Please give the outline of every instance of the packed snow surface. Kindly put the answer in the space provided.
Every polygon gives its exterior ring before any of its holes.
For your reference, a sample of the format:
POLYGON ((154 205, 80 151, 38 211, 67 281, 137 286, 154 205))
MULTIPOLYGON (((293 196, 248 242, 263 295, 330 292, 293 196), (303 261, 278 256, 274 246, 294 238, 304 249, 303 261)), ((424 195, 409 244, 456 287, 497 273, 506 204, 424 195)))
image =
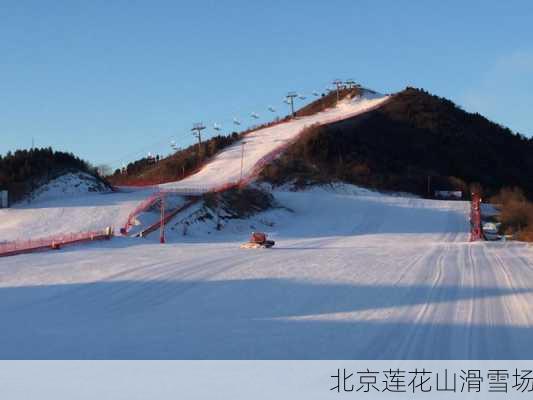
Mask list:
POLYGON ((83 195, 90 192, 99 193, 105 193, 111 190, 95 177, 83 172, 71 173, 66 173, 56 178, 36 189, 32 194, 28 202, 42 201, 51 200, 73 196, 83 195))
POLYGON ((305 127, 315 124, 325 124, 349 118, 370 110, 383 104, 389 97, 365 91, 363 95, 354 98, 342 100, 337 106, 310 116, 294 119, 287 122, 254 131, 249 134, 242 140, 222 151, 196 174, 180 181, 161 185, 164 189, 185 190, 196 190, 203 192, 225 184, 238 182, 241 177, 241 156, 243 156, 242 175, 245 178, 251 174, 256 163, 263 157, 277 148, 294 140, 305 127))
MULTIPOLYGON (((208 225, 192 227, 189 237, 170 232, 168 244, 160 245, 153 239, 122 238, 50 252, 0 259, 0 319, 2 323, 0 358, 89 358, 269 359, 432 358, 533 358, 533 251, 524 244, 507 242, 468 243, 468 203, 382 195, 347 186, 342 189, 317 189, 303 192, 275 191, 276 200, 286 208, 274 209, 247 220, 230 221, 221 231, 209 231, 208 225), (277 244, 271 250, 244 250, 239 248, 252 229, 265 230, 277 244)), ((91 209, 78 208, 78 212, 92 214, 91 209)))
MULTIPOLYGON (((379 194, 351 186, 344 185, 298 192, 277 189, 274 194, 280 207, 244 220, 226 220, 219 231, 216 221, 198 218, 188 225, 186 237, 175 220, 167 229, 167 245, 157 244, 157 234, 146 239, 121 238, 47 252, 0 259, 0 319, 2 323, 0 358, 58 359, 81 358, 275 359, 426 358, 533 358, 530 344, 533 331, 533 250, 525 244, 508 242, 468 243, 468 203, 379 194), (277 245, 271 250, 246 250, 238 248, 253 230, 265 230, 277 245)), ((133 190, 116 193, 97 193, 82 185, 71 185, 73 177, 64 177, 39 193, 34 200, 0 212, 0 242, 123 225, 130 213, 152 190, 133 190)), ((381 105, 388 97, 365 95, 315 115, 252 132, 245 137, 243 175, 248 177, 257 161, 275 149, 295 139, 305 126, 342 120, 381 105)), ((223 151, 194 176, 163 187, 203 191, 240 179, 241 142, 223 151)), ((157 219, 157 210, 138 216, 141 223, 157 219)), ((202 211, 200 203, 187 212, 202 211)))
MULTIPOLYGON (((133 189, 117 193, 107 193, 101 189, 92 177, 82 173, 64 175, 38 189, 29 203, 21 203, 8 210, 0 210, 0 242, 42 238, 65 233, 73 233, 103 229, 108 226, 113 226, 117 229, 125 224, 129 214, 142 201, 152 193, 154 189, 137 190, 133 189)), ((257 161, 270 152, 296 138, 304 127, 316 123, 327 123, 351 117, 369 110, 382 104, 388 97, 366 91, 362 96, 341 101, 338 106, 312 116, 297 119, 268 128, 256 130, 245 137, 243 176, 250 174, 257 161)), ((162 185, 165 189, 182 189, 186 192, 202 192, 239 180, 241 171, 241 141, 221 152, 199 172, 188 178, 178 182, 162 185)), ((145 225, 158 219, 157 213, 148 213, 139 217, 139 221, 145 225)), ((137 225, 136 229, 143 228, 137 225)))
POLYGON ((87 191, 83 183, 76 187, 71 186, 73 180, 64 178, 55 181, 48 185, 48 190, 40 190, 35 198, 29 202, 21 202, 8 209, 0 209, 0 242, 42 238, 67 233, 76 233, 103 229, 108 226, 113 226, 118 230, 127 220, 128 215, 136 206, 153 192, 153 190, 131 190, 119 192, 95 192, 87 191))

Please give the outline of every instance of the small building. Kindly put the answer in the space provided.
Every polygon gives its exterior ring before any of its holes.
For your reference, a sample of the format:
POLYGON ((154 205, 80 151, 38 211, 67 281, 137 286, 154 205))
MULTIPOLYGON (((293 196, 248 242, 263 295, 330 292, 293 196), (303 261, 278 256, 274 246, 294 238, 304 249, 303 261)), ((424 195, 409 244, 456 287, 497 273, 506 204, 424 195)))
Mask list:
POLYGON ((436 190, 435 193, 435 198, 439 199, 452 200, 461 200, 462 198, 462 191, 458 191, 440 190, 436 190))
POLYGON ((8 191, 6 190, 0 190, 0 208, 7 208, 9 207, 8 196, 8 191))

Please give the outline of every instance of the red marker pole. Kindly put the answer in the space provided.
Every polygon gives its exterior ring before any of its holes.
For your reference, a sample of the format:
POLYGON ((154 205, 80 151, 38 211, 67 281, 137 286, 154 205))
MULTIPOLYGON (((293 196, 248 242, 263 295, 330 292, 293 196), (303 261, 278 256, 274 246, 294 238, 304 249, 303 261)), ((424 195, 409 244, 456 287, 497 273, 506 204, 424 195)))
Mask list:
POLYGON ((481 226, 481 209, 480 211, 481 199, 478 193, 473 193, 471 203, 471 214, 470 218, 471 226, 471 230, 470 241, 475 241, 482 240, 483 238, 481 226))

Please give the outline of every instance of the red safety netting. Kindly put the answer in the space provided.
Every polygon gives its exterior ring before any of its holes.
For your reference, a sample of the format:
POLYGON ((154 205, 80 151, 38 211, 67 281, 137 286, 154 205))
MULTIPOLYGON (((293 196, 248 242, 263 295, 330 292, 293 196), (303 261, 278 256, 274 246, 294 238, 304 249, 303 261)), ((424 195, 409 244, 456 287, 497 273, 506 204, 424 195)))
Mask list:
POLYGON ((128 216, 127 221, 123 228, 121 229, 121 233, 126 234, 129 230, 133 224, 136 216, 145 211, 151 207, 160 200, 160 193, 156 192, 151 195, 137 206, 128 216))
POLYGON ((161 227, 161 223, 166 224, 178 214, 188 208, 199 200, 199 196, 195 198, 192 198, 187 202, 181 206, 172 210, 167 211, 162 219, 159 220, 149 226, 140 232, 137 236, 144 237, 153 232, 161 227))
MULTIPOLYGON (((306 133, 305 127, 300 133, 290 140, 266 154, 258 160, 252 169, 252 171, 240 180, 236 181, 227 182, 216 187, 192 188, 164 189, 157 192, 152 195, 142 203, 129 215, 127 223, 121 230, 123 234, 127 234, 137 216, 151 207, 165 194, 173 194, 191 196, 200 196, 206 193, 218 193, 235 188, 242 188, 247 186, 257 179, 264 168, 277 158, 302 137, 306 133)), ((345 115, 341 117, 335 117, 326 119, 320 122, 321 126, 349 118, 353 115, 345 115)), ((369 108, 364 112, 375 110, 383 105, 383 103, 369 108)), ((284 121, 277 121, 267 126, 276 125, 284 121)), ((155 223, 147 229, 151 231, 154 226, 159 225, 155 223)), ((361 111, 354 111, 354 115, 358 115, 361 111)), ((153 186, 154 182, 151 182, 149 186, 153 186)))
POLYGON ((105 230, 76 233, 68 233, 56 235, 45 238, 30 239, 4 243, 0 243, 0 256, 6 256, 18 254, 40 250, 58 248, 65 245, 88 241, 106 239, 110 238, 112 232, 109 228, 105 230))

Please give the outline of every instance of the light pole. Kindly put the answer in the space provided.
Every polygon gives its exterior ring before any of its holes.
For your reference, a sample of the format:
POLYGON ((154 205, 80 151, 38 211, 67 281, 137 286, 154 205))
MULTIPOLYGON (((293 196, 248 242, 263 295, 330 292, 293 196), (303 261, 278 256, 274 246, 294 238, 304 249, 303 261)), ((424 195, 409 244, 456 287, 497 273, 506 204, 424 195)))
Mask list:
POLYGON ((161 204, 160 207, 161 211, 160 222, 160 243, 163 244, 165 243, 165 229, 164 225, 165 221, 165 207, 164 192, 161 192, 160 197, 161 195, 160 200, 161 204))
POLYGON ((246 143, 244 140, 241 144, 241 157, 240 174, 240 178, 239 183, 242 184, 243 174, 244 155, 244 147, 246 143))

